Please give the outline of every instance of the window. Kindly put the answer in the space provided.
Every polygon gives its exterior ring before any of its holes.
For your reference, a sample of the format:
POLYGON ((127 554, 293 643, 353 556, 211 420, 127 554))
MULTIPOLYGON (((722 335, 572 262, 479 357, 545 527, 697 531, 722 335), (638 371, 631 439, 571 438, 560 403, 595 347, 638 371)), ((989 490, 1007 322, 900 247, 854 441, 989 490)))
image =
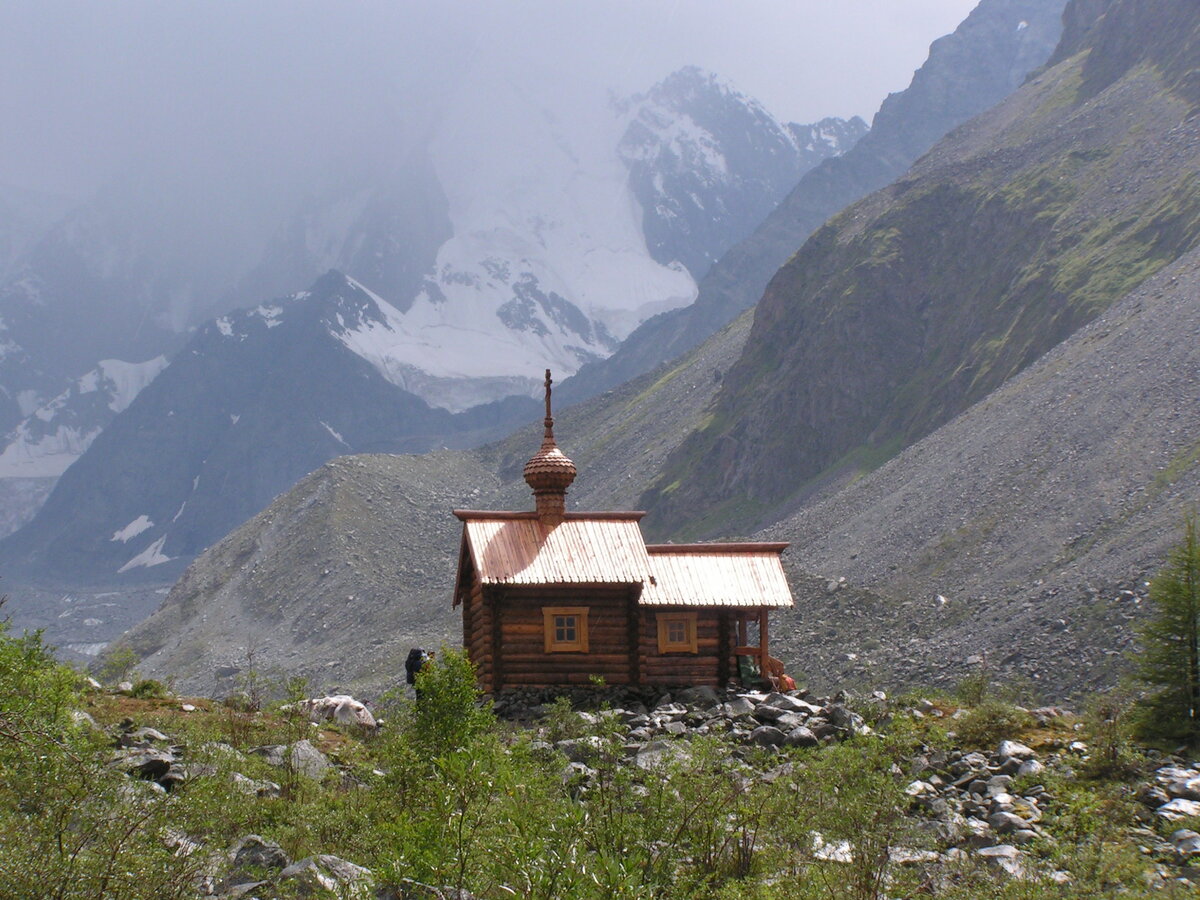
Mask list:
POLYGON ((692 612, 684 613, 659 613, 657 617, 659 653, 697 653, 697 613, 692 612))
POLYGON ((588 652, 587 607, 543 607, 544 625, 544 642, 545 652, 588 652))

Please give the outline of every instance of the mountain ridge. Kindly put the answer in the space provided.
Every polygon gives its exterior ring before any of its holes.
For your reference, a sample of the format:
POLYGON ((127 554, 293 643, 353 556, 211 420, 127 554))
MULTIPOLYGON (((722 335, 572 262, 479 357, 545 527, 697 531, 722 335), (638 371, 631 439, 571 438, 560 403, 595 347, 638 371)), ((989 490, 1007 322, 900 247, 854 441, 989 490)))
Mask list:
POLYGON ((937 40, 906 90, 886 97, 864 137, 843 154, 821 163, 804 175, 752 235, 728 250, 702 279, 695 304, 650 319, 636 330, 611 358, 584 366, 578 375, 563 385, 562 397, 574 401, 599 393, 685 352, 759 300, 772 277, 809 235, 840 210, 903 174, 916 159, 953 128, 1001 100, 1050 57, 1061 31, 1060 14, 1067 0, 983 0, 953 33, 937 40))
MULTIPOLYGON (((952 132, 896 183, 865 198, 821 227, 776 275, 760 303, 745 354, 724 380, 711 420, 682 445, 644 501, 657 533, 710 534, 760 525, 804 499, 804 485, 835 475, 850 477, 901 450, 976 402, 1200 240, 1200 158, 1191 105, 1147 66, 1135 64, 1093 99, 1079 93, 1093 49, 1085 49, 1039 75, 999 106, 952 132), (1138 137, 1113 141, 1110 135, 1131 120, 1138 122, 1138 137), (779 421, 795 423, 786 433, 776 428, 779 421)), ((1140 34, 1156 33, 1162 23, 1153 12, 1141 11, 1140 34)), ((1128 27, 1126 20, 1105 18, 1089 33, 1100 42, 1107 28, 1128 27)), ((1187 45, 1190 32, 1173 38, 1187 45)))

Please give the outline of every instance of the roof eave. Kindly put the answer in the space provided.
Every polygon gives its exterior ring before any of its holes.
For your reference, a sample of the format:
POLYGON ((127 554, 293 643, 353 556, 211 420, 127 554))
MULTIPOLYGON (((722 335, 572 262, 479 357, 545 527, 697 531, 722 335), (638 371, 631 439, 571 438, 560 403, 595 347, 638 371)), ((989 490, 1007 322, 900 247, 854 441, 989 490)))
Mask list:
POLYGON ((790 546, 790 542, 707 542, 684 544, 646 544, 647 553, 780 553, 790 546))
MULTIPOLYGON (((646 511, 570 511, 565 514, 565 521, 639 521, 646 515, 646 511)), ((537 511, 500 511, 456 509, 452 513, 462 521, 479 520, 515 520, 538 519, 537 511)))

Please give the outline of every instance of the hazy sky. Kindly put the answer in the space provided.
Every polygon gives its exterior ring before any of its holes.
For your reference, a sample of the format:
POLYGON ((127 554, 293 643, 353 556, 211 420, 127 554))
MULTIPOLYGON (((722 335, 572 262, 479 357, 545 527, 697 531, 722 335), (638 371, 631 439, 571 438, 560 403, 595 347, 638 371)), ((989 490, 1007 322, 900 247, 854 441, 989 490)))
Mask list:
POLYGON ((83 195, 129 168, 185 158, 191 166, 217 165, 230 152, 302 157, 309 152, 419 122, 462 78, 477 77, 495 64, 547 75, 566 72, 624 92, 637 92, 684 64, 694 64, 715 72, 783 118, 806 123, 827 115, 871 117, 886 93, 903 90, 934 38, 953 30, 977 0, 429 0, 320 0, 4 0, 0 5, 0 183, 83 195))

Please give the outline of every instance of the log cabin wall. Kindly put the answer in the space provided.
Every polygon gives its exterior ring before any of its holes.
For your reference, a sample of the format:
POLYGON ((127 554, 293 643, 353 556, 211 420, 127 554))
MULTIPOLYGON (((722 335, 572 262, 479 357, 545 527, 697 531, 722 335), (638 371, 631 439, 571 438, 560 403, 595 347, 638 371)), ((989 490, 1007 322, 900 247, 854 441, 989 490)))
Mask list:
POLYGON ((642 684, 669 686, 723 686, 729 678, 729 660, 732 655, 733 644, 729 636, 730 629, 722 624, 722 619, 728 615, 726 611, 691 607, 642 607, 639 646, 639 667, 642 684), (697 614, 696 630, 697 652, 659 653, 657 615, 661 613, 681 612, 697 614))
POLYGON ((504 687, 546 687, 589 683, 593 676, 600 676, 609 685, 632 683, 631 666, 629 610, 630 589, 626 587, 581 588, 560 586, 552 589, 502 589, 493 595, 500 649, 491 671, 499 676, 483 683, 487 689, 494 691, 504 687), (543 609, 548 606, 584 606, 588 608, 588 652, 546 652, 543 609))
POLYGON ((478 683, 484 691, 493 691, 493 661, 491 651, 491 636, 493 628, 493 606, 489 603, 485 603, 481 586, 476 580, 471 586, 469 593, 463 604, 464 647, 470 661, 474 664, 478 683))

